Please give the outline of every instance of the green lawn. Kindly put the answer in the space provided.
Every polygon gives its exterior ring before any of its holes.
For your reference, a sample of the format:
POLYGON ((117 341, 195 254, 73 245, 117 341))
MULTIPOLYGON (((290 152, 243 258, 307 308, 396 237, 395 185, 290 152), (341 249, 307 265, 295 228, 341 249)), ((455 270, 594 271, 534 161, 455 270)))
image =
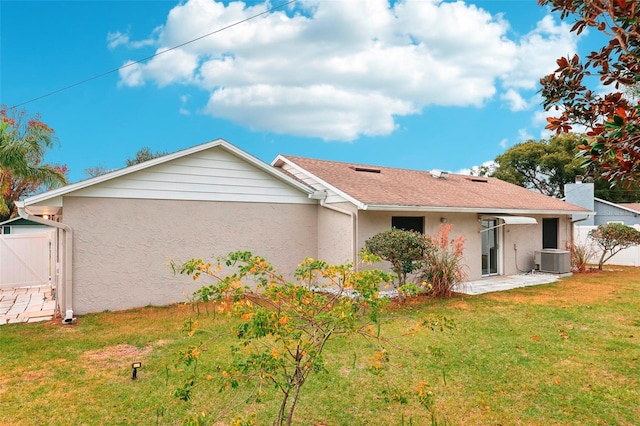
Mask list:
MULTIPOLYGON (((376 348, 369 341, 336 339, 327 346, 325 357, 327 372, 314 375, 304 388, 296 413, 295 425, 431 425, 431 415, 419 403, 414 392, 421 381, 429 385, 435 396, 434 415, 438 424, 469 425, 614 425, 638 425, 640 421, 640 269, 627 268, 617 271, 577 275, 554 284, 479 296, 458 296, 445 301, 419 300, 386 312, 381 332, 390 339, 388 367, 383 375, 373 374, 368 367, 376 348), (447 316, 457 324, 453 331, 406 334, 415 322, 431 313, 447 316)), ((278 408, 278 395, 268 390, 260 403, 244 403, 252 388, 220 391, 212 380, 196 388, 192 401, 184 402, 173 397, 174 389, 182 383, 187 373, 175 368, 176 352, 207 337, 203 332, 189 338, 180 331, 184 320, 197 314, 187 305, 81 316, 76 325, 47 323, 0 326, 0 425, 55 425, 177 424, 206 410, 219 425, 227 424, 239 414, 246 418, 255 412, 257 424, 269 424, 278 408), (142 361, 138 381, 131 380, 131 362, 142 361)), ((199 375, 218 377, 228 361, 232 321, 225 316, 208 314, 201 311, 198 320, 203 328, 213 331, 218 337, 208 343, 199 365, 199 375)))

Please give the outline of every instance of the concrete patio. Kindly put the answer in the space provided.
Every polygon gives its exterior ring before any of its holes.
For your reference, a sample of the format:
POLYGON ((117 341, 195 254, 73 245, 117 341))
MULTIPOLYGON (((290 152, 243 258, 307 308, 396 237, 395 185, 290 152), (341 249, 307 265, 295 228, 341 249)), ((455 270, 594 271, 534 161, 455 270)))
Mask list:
POLYGON ((455 289, 456 292, 472 295, 477 295, 485 293, 508 290, 516 288, 552 283, 557 281, 562 277, 572 275, 570 274, 565 274, 561 275, 536 272, 524 274, 507 276, 493 276, 473 281, 464 282, 455 289))
POLYGON ((0 325, 16 323, 48 321, 53 318, 56 306, 56 302, 52 299, 51 285, 40 286, 24 287, 0 289, 0 325))

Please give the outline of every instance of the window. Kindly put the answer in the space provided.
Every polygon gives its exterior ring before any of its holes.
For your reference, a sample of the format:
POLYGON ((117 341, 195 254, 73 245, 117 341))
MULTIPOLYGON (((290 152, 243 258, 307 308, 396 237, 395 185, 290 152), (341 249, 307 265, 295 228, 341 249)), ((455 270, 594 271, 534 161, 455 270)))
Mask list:
POLYGON ((392 219, 392 227, 394 228, 411 231, 415 231, 420 233, 424 233, 424 217, 400 216, 393 216, 392 219))
POLYGON ((542 222, 543 240, 543 249, 558 249, 558 236, 559 222, 558 218, 543 218, 542 222))
POLYGON ((2 226, 2 234, 11 234, 11 227, 9 226, 2 226))

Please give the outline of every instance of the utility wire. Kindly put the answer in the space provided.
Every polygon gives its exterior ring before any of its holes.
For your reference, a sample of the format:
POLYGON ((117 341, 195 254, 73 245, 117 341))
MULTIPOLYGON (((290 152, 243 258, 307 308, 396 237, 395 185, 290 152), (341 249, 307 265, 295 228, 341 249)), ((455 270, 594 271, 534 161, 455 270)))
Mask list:
POLYGON ((146 57, 126 64, 122 66, 80 81, 75 83, 42 95, 21 103, 12 106, 11 109, 16 108, 70 89, 75 87, 100 78, 119 71, 128 67, 141 63, 158 56, 205 38, 236 26, 289 5, 296 2, 298 0, 291 0, 275 6, 262 12, 219 29, 175 46, 169 48, 146 57))

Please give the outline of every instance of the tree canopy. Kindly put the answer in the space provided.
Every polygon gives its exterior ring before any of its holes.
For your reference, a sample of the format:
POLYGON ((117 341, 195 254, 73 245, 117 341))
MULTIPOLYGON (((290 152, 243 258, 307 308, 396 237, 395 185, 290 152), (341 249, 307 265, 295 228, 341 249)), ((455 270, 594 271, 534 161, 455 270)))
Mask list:
POLYGON ((538 0, 539 5, 549 6, 564 19, 574 18, 575 22, 571 31, 579 34, 588 28, 598 31, 608 38, 608 42, 582 59, 577 55, 557 59, 558 69, 541 79, 543 103, 545 110, 556 109, 561 116, 548 118, 547 128, 558 133, 569 132, 578 124, 588 129, 579 147, 585 159, 584 166, 597 165, 605 178, 613 183, 624 182, 628 183, 640 181, 640 105, 637 99, 637 91, 628 89, 637 87, 640 80, 640 3, 634 0, 538 0), (599 83, 611 88, 602 95, 589 87, 598 84, 594 76, 599 76, 599 83))
POLYGON ((127 168, 133 165, 137 164, 159 157, 163 156, 167 154, 167 152, 156 151, 152 151, 150 147, 146 146, 138 150, 133 158, 127 158, 125 164, 127 168))
MULTIPOLYGON (((569 133, 553 136, 547 140, 529 140, 515 145, 496 157, 495 162, 498 166, 490 170, 486 169, 486 174, 526 188, 532 189, 549 196, 564 197, 564 185, 575 181, 576 176, 585 174, 586 170, 581 166, 582 160, 577 157, 584 135, 569 133)), ((598 172, 598 167, 594 165, 590 178, 594 182, 595 196, 613 202, 636 202, 640 200, 640 191, 621 188, 612 188, 607 180, 602 178, 598 172)))
MULTIPOLYGON (((129 167, 161 156, 167 155, 167 152, 161 151, 152 151, 150 147, 146 146, 139 149, 132 158, 127 158, 125 161, 125 167, 129 167)), ((84 170, 84 172, 89 178, 94 177, 102 175, 110 172, 117 169, 109 169, 103 165, 98 165, 100 166, 89 167, 84 170)))
POLYGON ((47 150, 55 145, 54 130, 41 121, 38 115, 28 116, 25 110, 20 111, 10 110, 3 106, 0 110, 0 221, 6 220, 17 215, 15 202, 22 197, 30 195, 38 191, 42 188, 53 188, 67 183, 65 175, 67 167, 46 164, 42 163, 47 150))

